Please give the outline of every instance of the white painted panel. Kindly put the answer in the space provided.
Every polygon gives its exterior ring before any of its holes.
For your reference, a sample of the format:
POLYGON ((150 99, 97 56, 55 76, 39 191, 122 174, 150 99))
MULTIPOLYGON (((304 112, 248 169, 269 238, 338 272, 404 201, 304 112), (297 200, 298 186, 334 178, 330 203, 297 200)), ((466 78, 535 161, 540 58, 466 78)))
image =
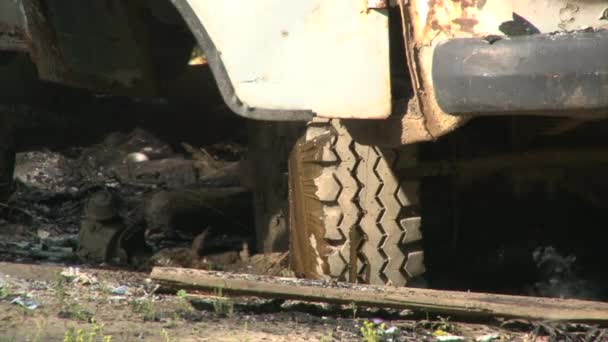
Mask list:
POLYGON ((274 0, 187 0, 203 24, 220 53, 238 98, 251 107, 270 109, 299 110, 311 110, 321 116, 335 117, 382 118, 387 117, 391 110, 388 22, 387 12, 374 10, 368 12, 365 7, 367 1, 355 0, 300 0, 296 1, 274 0))

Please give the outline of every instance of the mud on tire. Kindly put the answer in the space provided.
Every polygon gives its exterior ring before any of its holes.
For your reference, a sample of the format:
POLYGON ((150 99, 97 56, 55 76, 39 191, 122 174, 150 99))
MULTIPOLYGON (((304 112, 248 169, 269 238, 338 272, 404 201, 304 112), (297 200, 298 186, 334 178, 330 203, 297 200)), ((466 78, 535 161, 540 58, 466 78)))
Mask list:
POLYGON ((412 279, 424 273, 424 268, 418 205, 418 181, 400 182, 393 172, 396 168, 413 166, 417 160, 415 146, 409 146, 396 150, 361 145, 354 140, 339 120, 317 120, 310 123, 304 136, 296 144, 289 161, 290 203, 290 244, 292 268, 297 275, 312 278, 332 278, 344 281, 377 284, 406 285, 412 279))

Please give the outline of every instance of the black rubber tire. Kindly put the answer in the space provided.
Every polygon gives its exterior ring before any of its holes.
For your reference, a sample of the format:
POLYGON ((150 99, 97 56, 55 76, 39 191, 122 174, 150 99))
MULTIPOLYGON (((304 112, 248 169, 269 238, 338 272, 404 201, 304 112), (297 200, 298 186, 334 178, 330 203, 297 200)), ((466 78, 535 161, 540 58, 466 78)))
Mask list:
POLYGON ((290 192, 290 238, 291 264, 296 275, 311 278, 333 278, 341 281, 402 286, 424 273, 424 255, 422 251, 418 194, 419 181, 400 182, 393 170, 400 167, 409 167, 417 162, 416 146, 406 146, 397 150, 362 145, 356 142, 339 120, 315 120, 309 124, 305 136, 300 139, 292 153, 289 166, 290 192))

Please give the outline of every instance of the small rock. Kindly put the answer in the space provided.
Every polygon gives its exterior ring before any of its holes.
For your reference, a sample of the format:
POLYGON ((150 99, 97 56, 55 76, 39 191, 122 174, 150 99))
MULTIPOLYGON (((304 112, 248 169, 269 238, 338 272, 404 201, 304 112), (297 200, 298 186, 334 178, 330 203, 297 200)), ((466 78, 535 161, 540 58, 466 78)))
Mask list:
POLYGON ((50 237, 50 233, 47 231, 43 229, 38 229, 37 232, 37 236, 42 240, 44 240, 50 237))
POLYGON ((371 322, 377 325, 384 323, 384 320, 380 318, 373 318, 372 317, 371 322))

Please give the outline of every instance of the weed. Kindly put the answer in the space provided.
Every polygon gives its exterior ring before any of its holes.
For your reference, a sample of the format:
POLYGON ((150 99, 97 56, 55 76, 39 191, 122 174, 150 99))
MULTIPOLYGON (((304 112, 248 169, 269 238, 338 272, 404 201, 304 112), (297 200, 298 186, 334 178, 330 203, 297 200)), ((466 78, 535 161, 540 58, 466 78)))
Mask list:
POLYGON ((159 315, 157 311, 153 301, 148 298, 143 298, 145 299, 133 300, 129 303, 131 307, 134 312, 143 316, 143 321, 156 321, 159 319, 159 315))
POLYGON ((65 331, 64 336, 63 342, 96 342, 100 340, 103 342, 112 342, 112 335, 103 335, 103 324, 98 324, 93 317, 91 321, 93 325, 90 331, 86 331, 83 329, 77 329, 72 327, 65 331))
POLYGON ((385 324, 383 323, 376 327, 374 323, 367 321, 366 320, 360 330, 363 336, 364 342, 380 342, 383 335, 385 331, 385 324))
POLYGON ((187 296, 187 292, 185 290, 181 289, 176 293, 178 294, 176 294, 178 298, 183 299, 185 300, 187 296))
POLYGON ((321 337, 320 342, 332 342, 334 341, 333 332, 331 331, 326 335, 321 337))
POLYGON ((280 270, 279 275, 280 277, 293 278, 295 277, 295 275, 293 271, 288 268, 284 268, 280 270))
POLYGON ((177 292, 178 301, 181 308, 185 313, 192 311, 192 308, 187 298, 188 295, 186 291, 182 289, 177 292))
POLYGON ((9 295, 9 291, 6 286, 2 286, 1 288, 0 286, 0 300, 3 299, 7 298, 9 295))
POLYGON ((439 316, 437 321, 431 321, 427 316, 427 319, 416 324, 417 326, 421 326, 425 329, 429 329, 433 331, 443 331, 449 333, 456 333, 456 326, 450 322, 450 317, 443 317, 439 316))
POLYGON ((4 299, 10 296, 11 295, 10 286, 8 283, 4 283, 0 284, 0 300, 4 299))
POLYGON ((242 342, 249 342, 249 337, 248 326, 248 322, 246 321, 244 325, 244 336, 245 334, 244 341, 242 342))
POLYGON ((176 320, 173 320, 164 325, 164 328, 169 329, 173 329, 177 327, 177 325, 176 320))
POLYGON ((112 288, 108 282, 100 280, 98 284, 98 289, 104 296, 105 299, 111 295, 112 295, 112 288))
POLYGON ((228 317, 228 318, 232 317, 234 310, 233 302, 228 298, 224 297, 222 288, 219 288, 214 291, 215 297, 213 303, 214 311, 218 316, 223 317, 228 317))
POLYGON ((84 331, 81 329, 77 329, 73 327, 72 327, 65 331, 64 335, 63 342, 84 342, 84 331))
POLYGON ((74 301, 64 304, 64 308, 59 312, 59 317, 63 318, 76 320, 86 322, 90 321, 94 315, 88 311, 80 304, 74 301))
POLYGON ((356 302, 351 302, 349 306, 349 307, 352 311, 352 319, 355 320, 357 319, 358 306, 357 306, 356 302))
MULTIPOLYGON (((89 337, 89 341, 87 342, 93 342, 93 338, 96 336, 103 336, 103 332, 104 324, 101 324, 97 323, 96 319, 94 317, 90 319, 93 326, 92 332, 89 337)), ((110 338, 111 340, 111 335, 110 338)), ((104 339, 105 341, 105 336, 104 339)))
POLYGON ((36 321, 36 332, 33 338, 27 337, 26 341, 31 342, 41 342, 41 337, 45 327, 45 323, 41 321, 36 321))
POLYGON ((450 321, 450 317, 444 317, 438 316, 439 320, 434 327, 435 330, 442 330, 448 332, 455 332, 455 327, 452 323, 448 322, 450 321))
POLYGON ((161 334, 162 337, 164 338, 165 342, 172 342, 172 340, 167 330, 166 329, 162 329, 161 334))
POLYGON ((57 299, 62 306, 65 304, 66 294, 66 286, 67 282, 66 277, 62 276, 60 272, 56 272, 58 273, 55 273, 55 280, 54 285, 55 295, 57 299))

